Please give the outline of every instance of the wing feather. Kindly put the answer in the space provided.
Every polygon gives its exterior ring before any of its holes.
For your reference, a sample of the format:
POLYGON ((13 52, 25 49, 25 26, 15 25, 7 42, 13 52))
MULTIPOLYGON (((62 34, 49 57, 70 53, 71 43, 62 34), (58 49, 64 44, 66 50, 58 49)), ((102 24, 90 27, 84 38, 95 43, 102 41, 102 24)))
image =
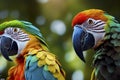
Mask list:
POLYGON ((31 49, 30 51, 26 56, 25 76, 26 80, 65 80, 64 75, 65 77, 65 73, 62 68, 60 64, 56 58, 55 55, 47 51, 37 50, 31 49))
POLYGON ((96 79, 103 80, 116 80, 120 79, 120 65, 119 67, 120 61, 120 41, 119 37, 120 33, 120 25, 114 18, 110 18, 107 22, 107 26, 106 24, 105 29, 106 33, 104 39, 104 43, 96 49, 96 54, 95 54, 93 63, 95 67, 96 71, 96 75, 94 75, 98 78, 96 79))

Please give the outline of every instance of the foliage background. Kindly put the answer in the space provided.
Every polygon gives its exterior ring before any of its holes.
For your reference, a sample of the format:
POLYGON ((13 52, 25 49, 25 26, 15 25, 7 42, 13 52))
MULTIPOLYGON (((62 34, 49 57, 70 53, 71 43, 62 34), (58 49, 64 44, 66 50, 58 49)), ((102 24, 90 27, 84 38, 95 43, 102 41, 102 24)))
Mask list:
MULTIPOLYGON (((31 22, 40 29, 44 36, 48 44, 51 51, 52 52, 57 55, 58 58, 66 72, 66 80, 89 80, 92 69, 92 62, 93 57, 92 57, 94 53, 93 50, 89 50, 88 52, 85 52, 86 59, 86 63, 81 62, 81 61, 76 55, 73 49, 72 44, 71 38, 73 29, 72 30, 71 24, 72 18, 79 12, 83 10, 94 8, 96 8, 104 10, 115 17, 120 21, 120 0, 114 0, 116 1, 110 0, 0 0, 0 23, 4 22, 5 21, 16 19, 29 21, 31 22)), ((1 55, 0 57, 0 79, 2 78, 6 78, 8 69, 14 64, 11 62, 7 62, 1 55)))

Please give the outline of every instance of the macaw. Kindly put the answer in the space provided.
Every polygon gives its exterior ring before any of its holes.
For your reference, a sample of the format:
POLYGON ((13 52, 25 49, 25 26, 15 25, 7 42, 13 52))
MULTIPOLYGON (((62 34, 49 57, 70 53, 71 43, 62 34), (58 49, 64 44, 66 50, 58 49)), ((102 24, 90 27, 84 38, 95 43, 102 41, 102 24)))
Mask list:
POLYGON ((94 70, 93 71, 91 76, 91 80, 120 80, 120 24, 115 18, 104 11, 99 9, 91 9, 83 11, 80 12, 76 15, 75 16, 72 21, 72 26, 74 30, 73 29, 72 41, 74 49, 76 53, 79 57, 81 60, 85 62, 85 57, 84 59, 83 51, 85 51, 89 49, 93 49, 95 52, 94 56, 92 57, 94 58, 92 63, 93 63, 94 70))
POLYGON ((25 21, 15 20, 11 20, 13 21, 2 22, 4 23, 0 24, 0 49, 1 53, 4 57, 5 58, 10 61, 13 61, 16 65, 9 69, 8 73, 8 77, 7 80, 65 80, 65 73, 59 62, 54 54, 51 53, 48 49, 47 43, 45 42, 43 37, 39 29, 35 27, 32 23, 25 21))

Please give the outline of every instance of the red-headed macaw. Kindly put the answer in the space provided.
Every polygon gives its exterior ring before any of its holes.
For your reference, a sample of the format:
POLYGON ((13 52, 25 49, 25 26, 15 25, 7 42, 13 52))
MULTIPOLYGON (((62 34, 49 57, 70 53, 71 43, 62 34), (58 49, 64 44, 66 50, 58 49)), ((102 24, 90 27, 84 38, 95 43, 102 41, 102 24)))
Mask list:
POLYGON ((50 52, 49 53, 48 47, 39 29, 35 27, 32 23, 25 21, 13 20, 11 21, 5 22, 1 24, 0 25, 0 49, 1 53, 7 60, 15 62, 16 65, 11 68, 10 69, 8 72, 8 80, 65 80, 65 73, 58 60, 57 60, 55 55, 50 52))
POLYGON ((74 29, 72 38, 74 49, 77 54, 80 58, 82 60, 85 62, 84 56, 83 55, 83 51, 90 49, 95 49, 93 50, 97 53, 94 54, 94 58, 93 62, 94 70, 91 77, 92 77, 91 80, 120 80, 120 25, 118 21, 112 16, 108 14, 102 10, 96 9, 88 9, 90 10, 86 10, 79 13, 74 17, 72 22, 72 26, 74 29))

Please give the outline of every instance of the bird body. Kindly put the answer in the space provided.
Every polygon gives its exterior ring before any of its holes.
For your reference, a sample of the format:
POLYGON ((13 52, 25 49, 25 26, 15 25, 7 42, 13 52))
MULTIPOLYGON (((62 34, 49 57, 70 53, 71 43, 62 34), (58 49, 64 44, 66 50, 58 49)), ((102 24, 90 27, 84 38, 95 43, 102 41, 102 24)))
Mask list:
POLYGON ((76 15, 73 19, 72 25, 74 29, 73 34, 73 45, 76 52, 80 58, 84 61, 85 61, 82 51, 84 51, 90 49, 94 49, 95 52, 94 57, 93 64, 94 68, 93 72, 91 76, 91 80, 119 80, 120 78, 120 55, 120 25, 118 21, 112 16, 106 13, 102 10, 96 9, 90 9, 81 12, 76 15), (76 30, 75 27, 78 27, 79 30, 76 30))
POLYGON ((29 22, 25 21, 14 20, 12 21, 11 21, 3 23, 0 25, 1 37, 0 42, 1 40, 1 52, 2 54, 7 60, 12 61, 16 63, 16 65, 11 68, 10 69, 8 72, 8 80, 65 80, 65 73, 55 55, 51 53, 48 49, 46 42, 45 42, 43 37, 39 30, 35 27, 29 22))
POLYGON ((110 19, 111 20, 106 23, 109 25, 106 25, 105 30, 106 33, 104 37, 104 43, 102 44, 97 48, 96 48, 95 52, 96 50, 96 54, 95 54, 93 63, 96 68, 96 71, 99 71, 97 72, 96 73, 97 77, 101 79, 98 80, 119 80, 120 78, 120 60, 119 62, 120 58, 120 43, 119 38, 120 40, 119 36, 120 30, 120 25, 113 17, 110 19))

